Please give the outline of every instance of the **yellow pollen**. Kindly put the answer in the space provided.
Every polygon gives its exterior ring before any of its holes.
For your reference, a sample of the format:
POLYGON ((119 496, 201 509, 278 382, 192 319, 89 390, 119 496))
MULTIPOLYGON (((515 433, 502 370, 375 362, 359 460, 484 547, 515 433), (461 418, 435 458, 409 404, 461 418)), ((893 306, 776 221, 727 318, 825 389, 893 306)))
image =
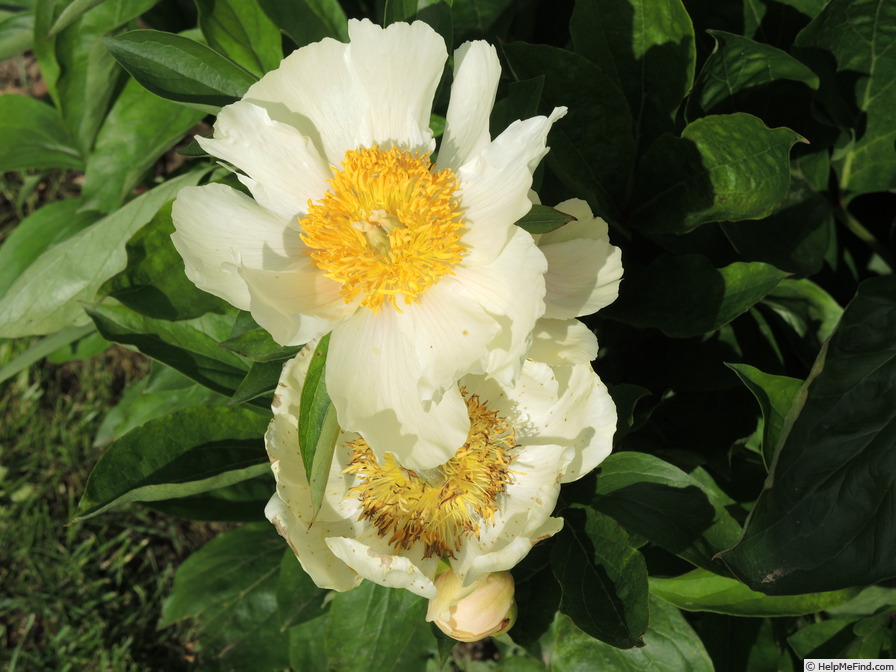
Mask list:
POLYGON ((330 190, 317 202, 309 201, 307 215, 300 220, 302 241, 310 248, 308 252, 313 262, 328 277, 340 284, 343 298, 347 304, 362 296, 361 305, 376 311, 387 303, 400 310, 396 302, 400 295, 406 305, 417 302, 421 294, 447 274, 461 261, 466 249, 460 239, 464 231, 462 214, 455 194, 458 186, 457 176, 448 169, 433 172, 428 153, 414 153, 394 148, 384 152, 375 146, 346 152, 341 170, 334 167, 330 190))
POLYGON ((347 444, 354 450, 349 465, 343 472, 356 474, 356 485, 350 489, 349 496, 357 496, 363 508, 359 519, 368 519, 377 529, 380 536, 390 535, 389 544, 398 549, 406 550, 418 542, 423 542, 424 556, 453 557, 470 535, 478 538, 481 525, 492 523, 498 505, 497 500, 511 482, 510 464, 516 447, 514 433, 507 421, 481 403, 477 395, 468 396, 464 393, 471 423, 467 441, 448 462, 424 474, 400 466, 392 454, 387 454, 381 466, 364 439, 358 439, 347 444))

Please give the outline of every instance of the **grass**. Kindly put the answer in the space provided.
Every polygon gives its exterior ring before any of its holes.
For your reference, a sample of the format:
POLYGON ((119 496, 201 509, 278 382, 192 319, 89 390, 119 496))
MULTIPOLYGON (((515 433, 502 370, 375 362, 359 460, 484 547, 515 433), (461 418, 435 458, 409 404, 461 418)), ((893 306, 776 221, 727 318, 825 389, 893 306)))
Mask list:
MULTIPOLYGON (((79 524, 69 525, 90 471, 101 451, 92 446, 93 436, 105 410, 112 408, 127 383, 145 374, 146 364, 139 355, 114 347, 94 359, 57 365, 44 362, 30 368, 0 387, 0 645, 0 667, 9 671, 56 670, 133 672, 145 670, 188 670, 192 659, 188 626, 156 631, 161 601, 168 592, 177 564, 213 535, 208 526, 193 525, 137 507, 114 511, 79 524)), ((0 367, 24 348, 23 343, 0 343, 0 367)))

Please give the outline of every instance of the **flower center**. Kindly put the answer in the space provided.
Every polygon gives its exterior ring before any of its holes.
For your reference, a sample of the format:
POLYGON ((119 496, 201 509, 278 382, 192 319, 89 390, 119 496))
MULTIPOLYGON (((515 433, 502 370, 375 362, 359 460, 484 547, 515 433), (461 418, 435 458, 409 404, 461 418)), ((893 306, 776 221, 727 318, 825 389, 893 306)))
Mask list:
POLYGON ((343 472, 356 474, 356 485, 350 489, 349 495, 358 497, 362 507, 361 519, 366 518, 376 527, 380 536, 390 535, 389 543, 396 548, 406 550, 419 541, 424 543, 424 556, 454 557, 454 552, 460 549, 468 536, 479 536, 481 524, 491 524, 497 509, 497 498, 511 482, 509 466, 513 459, 512 452, 516 447, 514 433, 506 421, 480 401, 477 395, 464 395, 471 422, 467 441, 450 460, 436 469, 418 472, 400 466, 392 454, 386 454, 383 465, 379 464, 371 449, 362 438, 347 444, 354 450, 349 465, 343 472))
POLYGON ((419 296, 443 277, 461 260, 466 249, 460 240, 463 233, 463 217, 455 194, 458 185, 456 175, 450 170, 433 171, 428 154, 414 153, 395 148, 385 151, 376 146, 347 151, 341 171, 333 167, 334 177, 329 182, 332 188, 317 202, 309 201, 308 214, 300 221, 302 241, 309 247, 311 260, 328 277, 341 284, 343 298, 348 304, 361 294, 361 304, 376 311, 385 303, 395 306, 400 295, 406 305, 419 301, 419 296))

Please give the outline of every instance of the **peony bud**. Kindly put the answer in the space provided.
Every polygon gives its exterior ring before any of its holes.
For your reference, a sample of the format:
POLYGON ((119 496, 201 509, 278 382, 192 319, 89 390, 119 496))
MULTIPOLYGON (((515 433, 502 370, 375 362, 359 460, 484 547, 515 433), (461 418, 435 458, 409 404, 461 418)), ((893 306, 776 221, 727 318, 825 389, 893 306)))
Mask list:
POLYGON ((514 580, 509 572, 493 572, 465 587, 455 573, 447 570, 436 579, 437 596, 429 602, 426 620, 434 622, 447 635, 462 642, 474 642, 489 636, 497 636, 509 630, 515 622, 517 610, 514 598, 514 580))

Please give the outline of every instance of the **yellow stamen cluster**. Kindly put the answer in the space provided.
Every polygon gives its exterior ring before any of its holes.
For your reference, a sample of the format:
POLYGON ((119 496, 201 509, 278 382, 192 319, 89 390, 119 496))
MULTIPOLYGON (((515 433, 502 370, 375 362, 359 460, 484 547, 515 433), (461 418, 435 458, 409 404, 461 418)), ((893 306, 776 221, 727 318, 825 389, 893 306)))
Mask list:
POLYGON ((492 523, 497 507, 497 498, 511 482, 509 467, 516 447, 514 433, 506 421, 480 401, 477 395, 465 396, 471 424, 467 441, 447 463, 424 474, 401 467, 390 453, 386 455, 381 466, 364 439, 357 439, 349 444, 353 451, 350 464, 343 472, 356 474, 357 483, 348 493, 359 498, 362 508, 361 519, 367 518, 376 528, 380 536, 390 535, 389 544, 405 551, 418 542, 423 543, 425 557, 453 557, 469 536, 479 537, 480 526, 492 523))
POLYGON ((309 247, 311 260, 328 277, 340 283, 346 304, 362 296, 361 304, 376 311, 386 302, 394 306, 401 295, 407 305, 420 300, 419 296, 444 276, 461 260, 466 249, 462 243, 463 219, 455 193, 458 186, 457 176, 449 170, 432 171, 429 154, 415 153, 394 148, 384 152, 375 146, 346 152, 341 171, 335 168, 330 190, 317 202, 310 201, 306 217, 300 220, 302 241, 309 247))

